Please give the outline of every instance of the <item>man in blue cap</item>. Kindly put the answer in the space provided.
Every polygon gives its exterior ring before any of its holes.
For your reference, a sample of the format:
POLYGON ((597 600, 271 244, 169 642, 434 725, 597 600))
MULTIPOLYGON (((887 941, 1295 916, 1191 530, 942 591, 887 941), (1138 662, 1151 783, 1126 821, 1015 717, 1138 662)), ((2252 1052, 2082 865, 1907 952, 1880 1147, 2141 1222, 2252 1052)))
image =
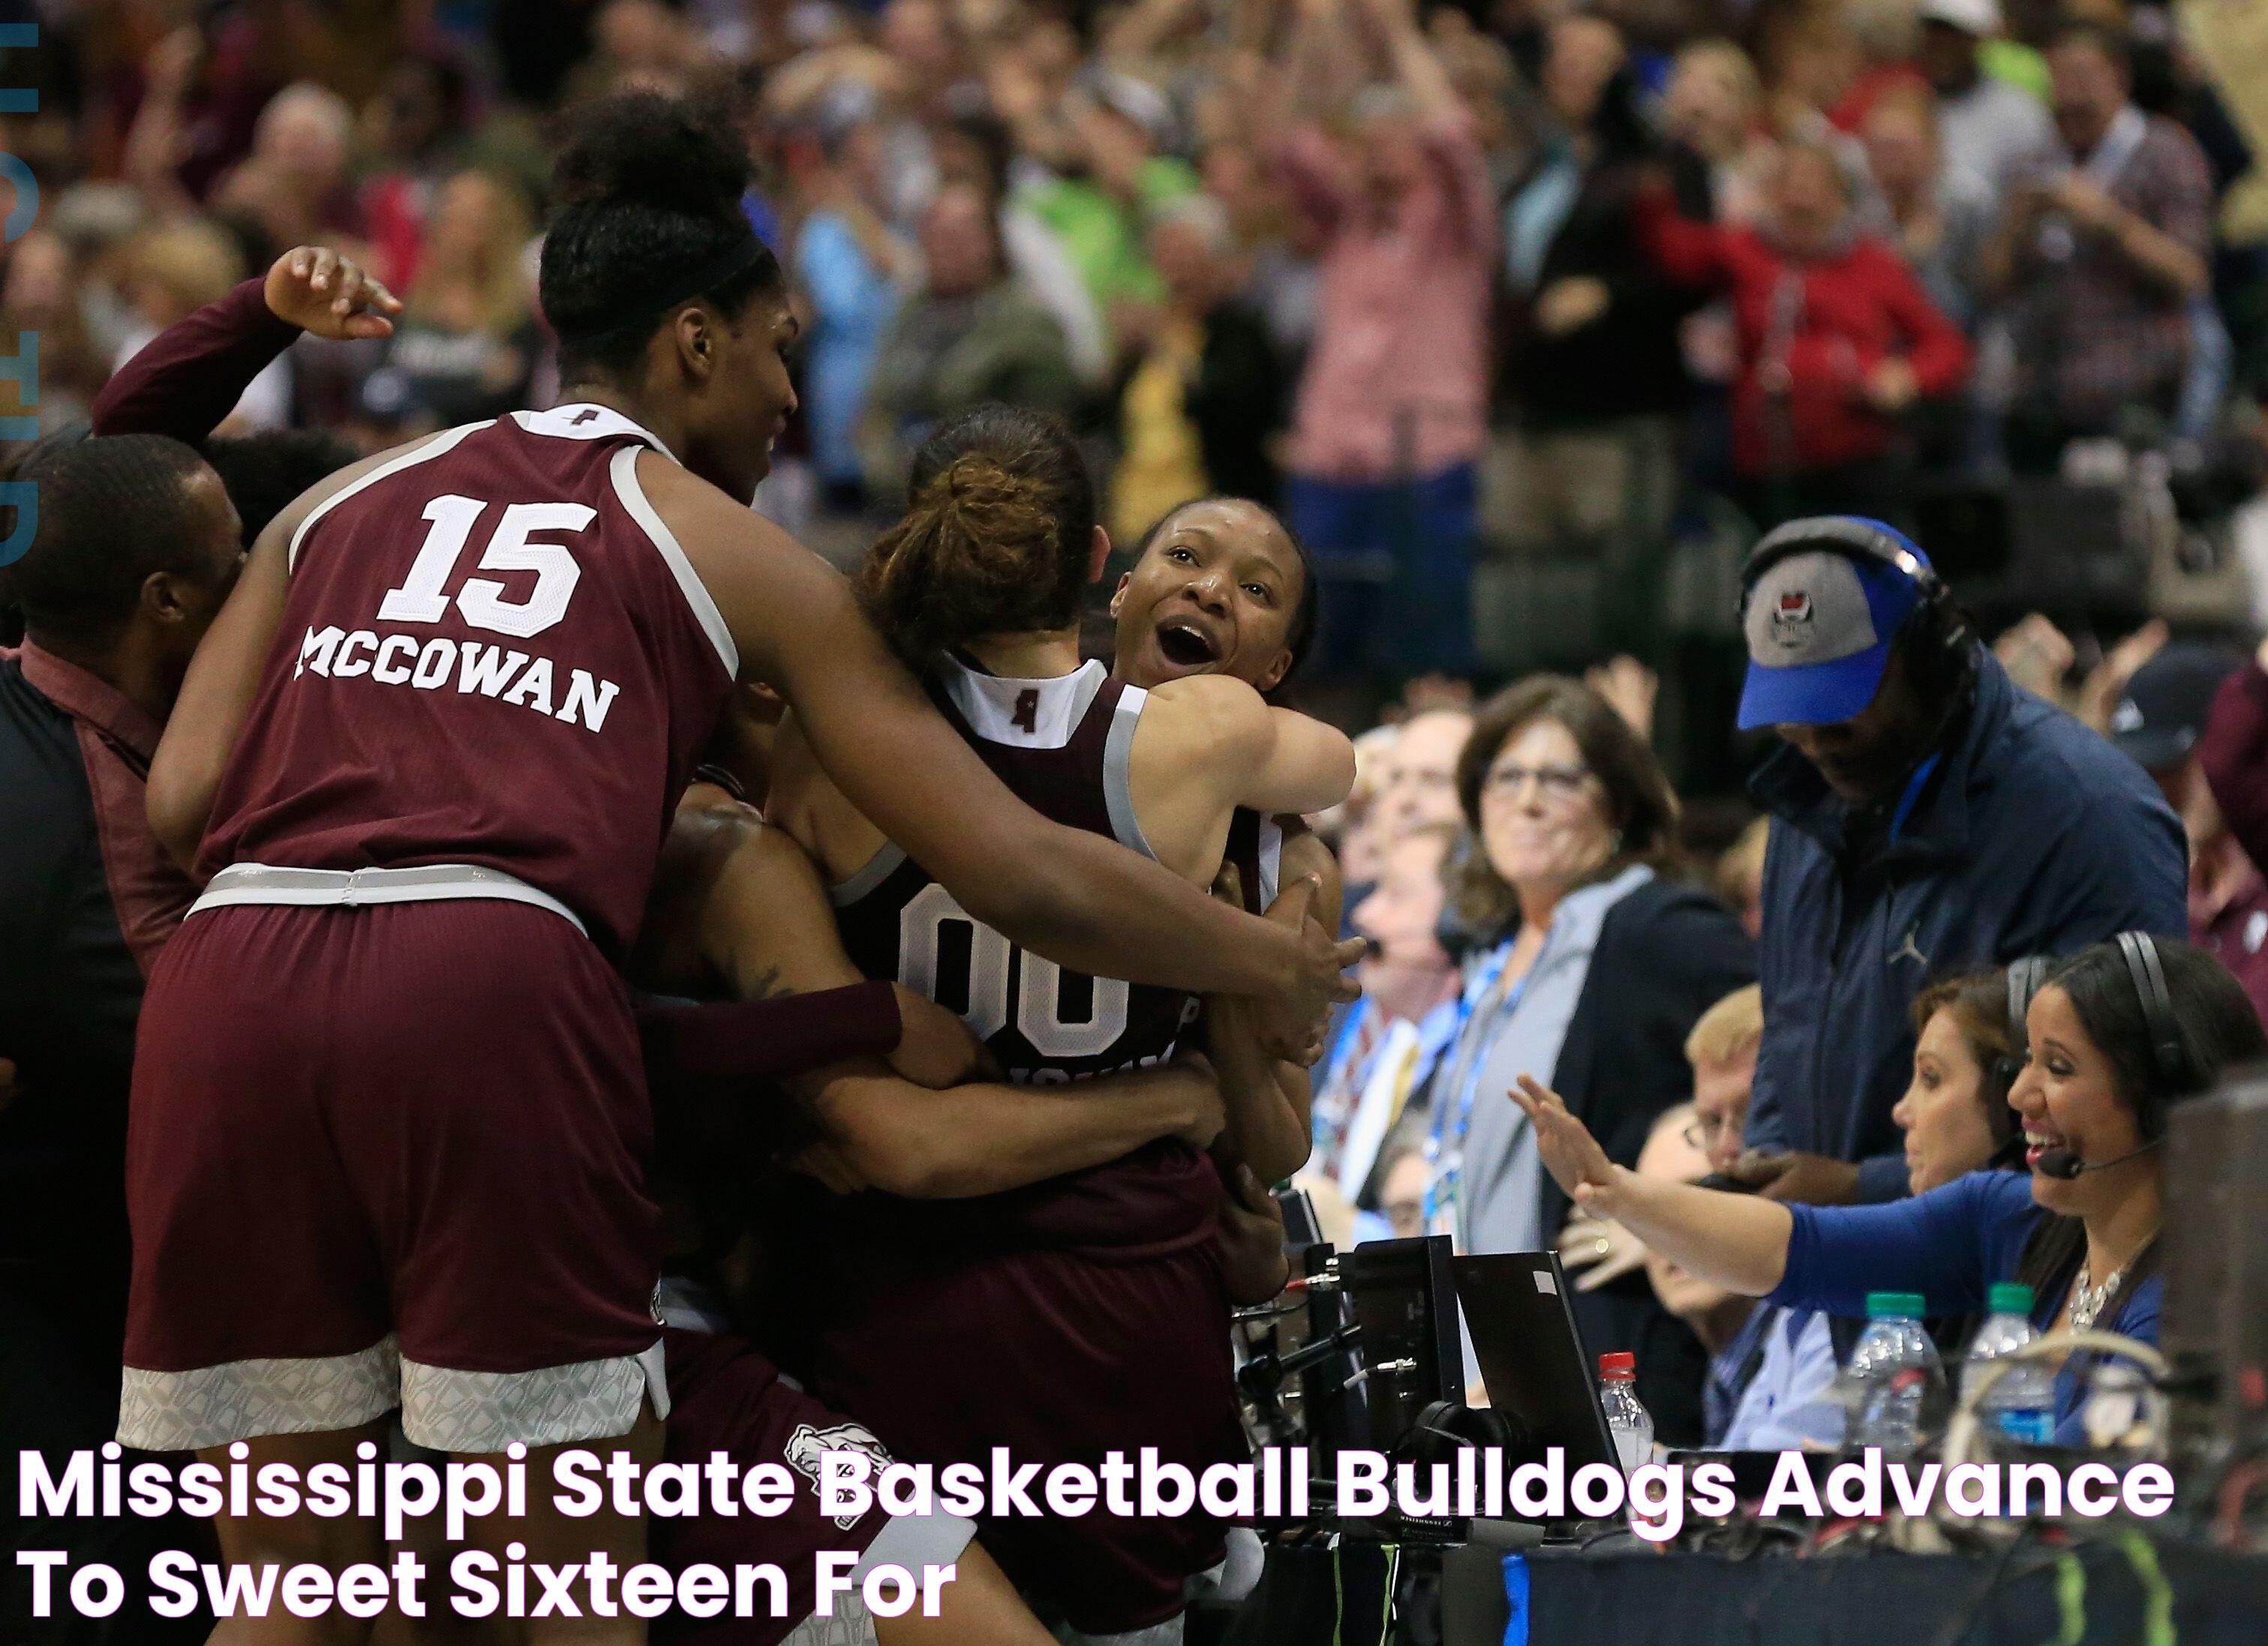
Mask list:
POLYGON ((1759 963, 1765 1019, 1742 1171, 1779 1199, 1833 1202, 1886 1200, 1904 1194, 1907 1175, 1891 1109, 1911 1078, 1911 1002, 1926 983, 2033 953, 2062 954, 2130 929, 2185 937, 2186 848, 2180 824, 2144 771, 2100 737, 2015 685, 1976 636, 1918 546, 1881 523, 1838 515, 1789 522, 1760 542, 1744 574, 1742 618, 1750 661, 1739 716, 1742 730, 1771 726, 1784 742, 1751 776, 1750 792, 1772 818, 1763 886, 1759 963))

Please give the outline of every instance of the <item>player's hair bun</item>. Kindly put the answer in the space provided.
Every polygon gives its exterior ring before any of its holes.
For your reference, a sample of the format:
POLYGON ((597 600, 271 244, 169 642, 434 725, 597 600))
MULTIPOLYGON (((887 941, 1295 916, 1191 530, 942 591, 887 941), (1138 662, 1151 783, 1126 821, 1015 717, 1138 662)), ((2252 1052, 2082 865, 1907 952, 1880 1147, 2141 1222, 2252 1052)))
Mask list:
POLYGON ((858 587, 867 609, 895 649, 917 661, 990 633, 1035 631, 1059 625, 1050 597, 1058 577, 1060 521, 1047 484, 1035 476, 1013 473, 991 453, 972 451, 956 458, 917 490, 903 518, 876 543, 862 569, 858 587))
POLYGON ((721 109, 652 92, 630 92, 598 99, 571 111, 565 121, 555 173, 555 191, 562 206, 632 205, 700 218, 725 220, 736 217, 751 174, 745 146, 721 109))

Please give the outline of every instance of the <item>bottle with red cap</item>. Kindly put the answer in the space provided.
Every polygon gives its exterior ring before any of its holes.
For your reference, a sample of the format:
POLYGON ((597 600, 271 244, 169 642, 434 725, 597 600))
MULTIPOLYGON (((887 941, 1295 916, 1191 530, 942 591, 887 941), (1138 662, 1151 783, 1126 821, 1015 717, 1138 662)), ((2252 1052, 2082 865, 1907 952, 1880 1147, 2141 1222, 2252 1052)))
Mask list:
POLYGON ((1599 1359, 1602 1405, 1621 1466, 1627 1474, 1651 1459, 1653 1435, 1653 1421, 1634 1392, 1635 1356, 1630 1352, 1603 1353, 1599 1359))

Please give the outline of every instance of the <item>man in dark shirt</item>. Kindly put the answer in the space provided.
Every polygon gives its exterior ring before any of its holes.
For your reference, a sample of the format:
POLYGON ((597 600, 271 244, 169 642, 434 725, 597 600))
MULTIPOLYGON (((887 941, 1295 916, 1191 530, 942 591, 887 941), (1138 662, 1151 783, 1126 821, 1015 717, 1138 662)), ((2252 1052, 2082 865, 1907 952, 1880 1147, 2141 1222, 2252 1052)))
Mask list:
MULTIPOLYGON (((18 477, 38 486, 39 525, 30 550, 0 577, 0 595, 23 611, 24 645, 0 654, 0 1055, 17 1068, 0 1113, 0 1456, 30 1446, 50 1455, 101 1445, 115 1429, 127 1254, 122 1171, 129 1078, 144 973, 192 896, 188 880, 163 856, 142 819, 146 768, 195 647, 233 584, 242 553, 239 521, 217 474, 188 447, 162 436, 61 440, 32 454, 18 477)), ((164 1524, 129 1519, 42 1528, 33 1547, 68 1547, 75 1556, 136 1568, 164 1524)), ((118 1639, 164 1639, 158 1621, 120 1613, 118 1639)), ((0 1543, 11 1543, 15 1493, 0 1503, 0 1543)), ((19 1621, 0 1605, 0 1625, 19 1621)))

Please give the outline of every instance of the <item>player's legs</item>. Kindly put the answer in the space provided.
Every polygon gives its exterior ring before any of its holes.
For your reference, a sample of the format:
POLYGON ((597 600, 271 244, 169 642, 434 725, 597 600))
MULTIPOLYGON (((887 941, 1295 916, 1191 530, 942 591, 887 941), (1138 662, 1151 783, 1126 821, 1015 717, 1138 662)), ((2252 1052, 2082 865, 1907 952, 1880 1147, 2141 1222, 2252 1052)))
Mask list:
MULTIPOLYGON (((336 1574, 357 1563, 384 1566, 387 1557, 381 1529, 371 1521, 354 1517, 327 1518, 304 1513, 278 1517, 255 1512, 242 1517, 222 1514, 215 1521, 224 1558, 230 1567, 253 1569, 318 1564, 336 1574)), ((357 1620, 334 1608, 313 1619, 297 1618, 279 1602, 271 1602, 264 1617, 223 1617, 210 1637, 210 1646, 361 1646, 371 1638, 375 1620, 357 1620)), ((252 1471, 270 1464, 288 1465, 299 1479, 319 1463, 356 1466, 357 1445, 373 1442, 382 1452, 387 1442, 387 1425, 380 1422, 346 1430, 257 1437, 245 1442, 252 1471)), ((236 1461, 225 1445, 200 1451, 202 1460, 226 1469, 236 1461)))
MULTIPOLYGON (((615 1511, 611 1496, 599 1512, 579 1519, 560 1512, 552 1488, 554 1462, 567 1444, 533 1448, 526 1456, 527 1513, 523 1517, 489 1516, 468 1525, 468 1543, 494 1557, 500 1570, 512 1559, 549 1566, 586 1565, 595 1554, 606 1556, 615 1569, 608 1592, 619 1601, 620 1572, 646 1561, 646 1523, 643 1514, 625 1516, 615 1511)), ((646 1639, 645 1624, 625 1613, 612 1620, 589 1616, 589 1584, 578 1582, 574 1591, 583 1618, 491 1619, 487 1639, 503 1646, 640 1646, 646 1639)), ((605 1460, 626 1452, 642 1470, 662 1459, 664 1425, 650 1410, 642 1411, 633 1429, 619 1438, 574 1443, 605 1460)), ((509 1461, 503 1454, 462 1455, 462 1460, 484 1463, 502 1472, 509 1461)))
POLYGON ((939 1590, 939 1610, 935 1617, 922 1617, 917 1607, 901 1617, 873 1619, 877 1646, 1053 1646, 1054 1638, 1040 1623, 997 1564, 977 1543, 970 1543, 957 1558, 955 1580, 939 1590))

